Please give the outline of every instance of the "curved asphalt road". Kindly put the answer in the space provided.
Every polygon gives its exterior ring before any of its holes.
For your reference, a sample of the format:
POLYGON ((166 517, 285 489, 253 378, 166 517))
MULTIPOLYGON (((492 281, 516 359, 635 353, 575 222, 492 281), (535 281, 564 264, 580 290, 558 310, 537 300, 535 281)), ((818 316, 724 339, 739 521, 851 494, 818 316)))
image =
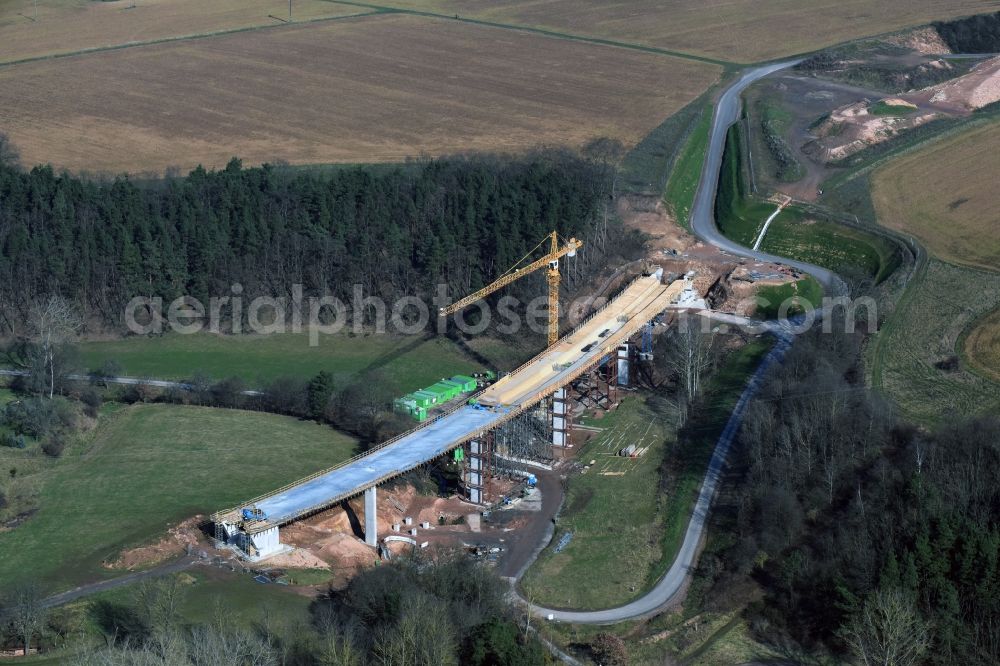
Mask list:
MULTIPOLYGON (((756 393, 768 369, 782 360, 793 338, 788 328, 770 327, 778 341, 754 373, 740 397, 718 441, 707 471, 681 547, 673 563, 666 573, 647 594, 623 606, 597 611, 575 611, 550 609, 531 604, 531 609, 537 615, 557 621, 587 624, 607 624, 649 615, 663 608, 682 589, 695 560, 709 512, 730 446, 740 427, 747 405, 756 393)), ((723 236, 715 225, 714 202, 719 181, 726 134, 729 128, 738 119, 741 103, 740 94, 752 83, 776 71, 794 65, 797 60, 763 66, 747 71, 723 92, 715 109, 706 159, 691 214, 691 224, 694 234, 703 240, 734 255, 765 261, 785 264, 812 275, 831 293, 838 295, 847 292, 843 281, 832 271, 803 262, 786 259, 744 247, 723 236)))
POLYGON ((832 271, 818 266, 753 250, 738 244, 722 235, 715 224, 714 203, 719 181, 726 136, 730 126, 738 119, 741 107, 740 95, 752 83, 774 72, 795 65, 799 60, 767 65, 747 71, 724 91, 719 100, 715 110, 707 154, 691 213, 691 225, 693 233, 702 240, 734 255, 751 258, 755 260, 785 264, 812 275, 824 286, 828 293, 839 295, 847 291, 843 281, 832 271))
POLYGON ((712 502, 725 464, 729 449, 739 430, 747 406, 759 388, 767 371, 775 364, 780 362, 791 344, 792 336, 786 333, 778 334, 778 341, 757 368, 739 399, 716 445, 682 544, 673 563, 667 572, 647 594, 623 606, 599 611, 572 611, 552 609, 532 605, 532 612, 542 617, 564 622, 590 624, 608 624, 652 614, 666 605, 682 588, 694 563, 712 502))

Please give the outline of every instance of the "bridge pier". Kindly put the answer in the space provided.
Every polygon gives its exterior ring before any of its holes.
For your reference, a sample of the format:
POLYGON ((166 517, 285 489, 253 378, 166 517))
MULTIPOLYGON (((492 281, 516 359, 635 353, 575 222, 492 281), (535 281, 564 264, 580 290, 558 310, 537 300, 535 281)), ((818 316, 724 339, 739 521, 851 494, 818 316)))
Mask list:
POLYGON ((377 515, 376 492, 376 487, 372 486, 364 491, 365 531, 365 544, 372 546, 377 546, 378 534, 377 515))
POLYGON ((479 440, 473 440, 469 442, 470 452, 468 459, 468 467, 466 471, 465 483, 468 494, 469 501, 476 504, 481 504, 485 503, 484 492, 484 453, 483 442, 479 440))
POLYGON ((617 378, 616 383, 620 386, 628 386, 630 382, 629 372, 630 350, 629 342, 625 342, 617 347, 617 356, 615 361, 617 365, 617 378))
POLYGON ((566 447, 568 444, 568 433, 569 425, 568 420, 567 397, 567 391, 565 387, 561 387, 553 394, 552 403, 552 443, 554 447, 566 447))

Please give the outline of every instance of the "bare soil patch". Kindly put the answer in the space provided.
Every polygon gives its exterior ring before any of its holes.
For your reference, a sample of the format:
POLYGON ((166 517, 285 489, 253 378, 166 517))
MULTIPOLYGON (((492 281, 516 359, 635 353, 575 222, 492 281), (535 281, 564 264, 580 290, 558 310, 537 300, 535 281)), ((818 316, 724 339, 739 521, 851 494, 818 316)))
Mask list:
MULTIPOLYGON (((296 550, 261 561, 262 566, 295 568, 330 569, 334 586, 345 584, 356 573, 375 564, 377 556, 375 549, 365 544, 363 538, 365 514, 362 496, 347 501, 347 508, 341 505, 281 528, 281 540, 296 550)), ((467 538, 471 538, 469 526, 458 520, 478 509, 456 497, 447 498, 418 495, 411 485, 402 485, 394 488, 380 487, 377 493, 378 532, 380 540, 389 535, 409 536, 411 527, 417 530, 416 540, 418 544, 428 542, 429 547, 457 547, 467 538), (412 518, 412 525, 403 525, 406 517, 412 518), (425 522, 431 525, 428 530, 419 526, 425 522), (392 526, 400 524, 400 531, 393 531, 392 526), (446 525, 438 525, 442 516, 446 525)), ((388 545, 393 554, 409 553, 414 546, 404 543, 388 545)))
POLYGON ((678 225, 666 209, 659 197, 636 195, 624 195, 617 201, 617 211, 626 226, 642 231, 648 236, 646 261, 663 267, 665 271, 679 275, 688 274, 692 276, 692 286, 698 294, 709 298, 714 309, 743 316, 753 315, 756 305, 756 295, 759 287, 776 285, 794 281, 798 278, 788 267, 764 262, 754 262, 744 258, 734 257, 698 240, 678 225))
POLYGON ((987 105, 1000 100, 1000 56, 979 63, 967 74, 906 96, 910 101, 935 105, 959 113, 981 108, 987 105))
POLYGON ((719 67, 656 55, 505 30, 403 15, 383 15, 146 46, 0 68, 0 108, 4 109, 3 127, 19 150, 24 164, 46 162, 75 171, 161 171, 168 167, 222 166, 235 154, 250 163, 283 160, 292 163, 400 161, 408 157, 473 150, 518 151, 544 143, 576 146, 601 135, 632 145, 665 118, 698 95, 719 76, 719 67))
POLYGON ((154 543, 124 551, 113 561, 105 563, 106 568, 133 570, 137 568, 144 568, 183 554, 187 548, 196 549, 205 542, 199 526, 206 518, 201 515, 197 515, 169 529, 166 535, 154 543))
MULTIPOLYGON (((789 72, 768 78, 754 85, 747 94, 754 109, 761 100, 778 107, 791 118, 783 136, 791 153, 804 170, 803 178, 791 183, 778 182, 763 164, 759 154, 754 166, 757 182, 762 191, 777 190, 797 199, 809 201, 816 198, 824 180, 843 168, 838 163, 872 146, 889 140, 936 119, 969 116, 973 110, 1000 99, 1000 58, 992 58, 976 64, 968 73, 924 89, 892 95, 877 90, 819 76, 806 76, 799 72, 789 72)), ((916 58, 910 65, 915 67, 950 66, 944 61, 915 53, 893 57, 896 62, 916 58)), ((759 120, 752 117, 751 126, 754 132, 759 132, 759 120)), ((858 66, 845 61, 844 68, 858 66)))
POLYGON ((870 100, 862 100, 836 109, 830 113, 829 117, 814 129, 816 139, 810 143, 808 153, 813 159, 822 163, 840 161, 868 147, 890 139, 903 132, 924 124, 938 117, 940 113, 933 110, 918 110, 915 105, 901 99, 883 101, 908 112, 906 115, 881 115, 873 112, 874 106, 870 100))
POLYGON ((951 50, 933 27, 922 27, 886 38, 886 42, 908 48, 922 54, 931 55, 950 54, 951 50))

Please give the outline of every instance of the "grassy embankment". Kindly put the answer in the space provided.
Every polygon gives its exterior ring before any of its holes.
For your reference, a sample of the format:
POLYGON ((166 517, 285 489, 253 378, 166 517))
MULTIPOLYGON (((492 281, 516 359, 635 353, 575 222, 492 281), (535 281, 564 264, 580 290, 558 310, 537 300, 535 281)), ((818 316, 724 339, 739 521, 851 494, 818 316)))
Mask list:
POLYGON ((172 405, 137 405, 103 416, 97 428, 56 460, 43 459, 36 446, 22 451, 0 448, 5 468, 34 466, 33 476, 39 492, 37 511, 15 529, 0 533, 0 580, 9 585, 20 580, 34 580, 53 590, 119 574, 102 566, 104 560, 113 559, 121 550, 154 541, 170 524, 231 505, 348 458, 355 452, 356 441, 323 425, 270 414, 172 405))
MULTIPOLYGON (((801 209, 793 205, 785 208, 772 222, 760 247, 762 251, 803 261, 838 271, 857 271, 880 282, 898 266, 897 249, 890 241, 857 229, 810 217, 801 209)), ((775 211, 775 204, 761 201, 749 197, 744 183, 742 158, 740 148, 739 125, 735 125, 728 135, 716 205, 716 217, 722 234, 745 246, 752 246, 767 218, 775 211)))
POLYGON ((575 608, 604 608, 624 603, 648 590, 668 568, 681 544, 705 470, 715 444, 746 381, 771 344, 766 340, 755 340, 730 355, 708 383, 704 401, 692 418, 694 439, 678 445, 673 409, 666 400, 650 394, 627 397, 617 410, 587 424, 605 429, 582 447, 577 457, 580 462, 598 461, 587 472, 568 480, 566 497, 553 540, 521 580, 526 595, 536 603, 575 608), (615 457, 617 450, 633 442, 650 448, 637 460, 615 457), (670 482, 666 494, 661 491, 660 463, 666 458, 670 482), (572 540, 560 553, 554 551, 564 533, 573 532, 572 540))
POLYGON ((712 107, 705 107, 701 111, 694 126, 682 148, 675 162, 664 192, 664 198, 680 225, 690 231, 690 215, 703 167, 708 146, 712 115, 712 107))
MULTIPOLYGON (((279 334, 267 336, 218 336, 210 334, 181 335, 169 334, 161 337, 130 337, 122 340, 85 342, 80 346, 83 365, 88 370, 99 369, 105 360, 118 361, 128 376, 183 380, 201 372, 215 379, 237 376, 254 385, 282 376, 309 378, 323 370, 345 378, 380 369, 403 389, 408 390, 433 383, 442 377, 484 370, 482 364, 475 361, 457 344, 443 337, 430 338, 377 335, 351 337, 345 334, 320 337, 320 346, 310 347, 306 334, 279 334)), ((493 349, 486 346, 483 351, 489 352, 493 349)))
POLYGON ((765 98, 758 98, 746 105, 754 110, 748 114, 748 126, 751 130, 746 133, 747 145, 751 152, 754 163, 752 171, 768 181, 765 186, 770 184, 791 183, 799 180, 805 176, 805 169, 798 161, 787 144, 786 138, 794 119, 793 115, 783 107, 765 98))
POLYGON ((803 303, 807 303, 816 308, 821 304, 823 293, 822 287, 811 275, 801 280, 781 285, 763 287, 758 290, 757 297, 758 301, 756 316, 765 319, 774 319, 780 316, 792 316, 804 312, 803 303), (782 312, 783 304, 791 300, 788 307, 782 312))

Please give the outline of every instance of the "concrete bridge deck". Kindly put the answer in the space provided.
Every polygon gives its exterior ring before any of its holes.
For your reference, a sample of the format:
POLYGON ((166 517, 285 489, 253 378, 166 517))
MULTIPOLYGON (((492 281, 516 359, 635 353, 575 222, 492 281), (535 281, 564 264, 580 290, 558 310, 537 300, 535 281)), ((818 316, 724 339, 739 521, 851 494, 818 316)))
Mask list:
POLYGON ((685 284, 679 280, 667 285, 661 284, 661 273, 636 279, 625 290, 568 335, 524 365, 475 396, 477 405, 464 405, 347 462, 213 516, 213 520, 233 525, 239 524, 241 508, 254 506, 264 511, 267 518, 248 528, 248 532, 255 533, 281 525, 359 494, 382 482, 440 456, 519 414, 597 365, 657 315, 677 300, 685 284))

